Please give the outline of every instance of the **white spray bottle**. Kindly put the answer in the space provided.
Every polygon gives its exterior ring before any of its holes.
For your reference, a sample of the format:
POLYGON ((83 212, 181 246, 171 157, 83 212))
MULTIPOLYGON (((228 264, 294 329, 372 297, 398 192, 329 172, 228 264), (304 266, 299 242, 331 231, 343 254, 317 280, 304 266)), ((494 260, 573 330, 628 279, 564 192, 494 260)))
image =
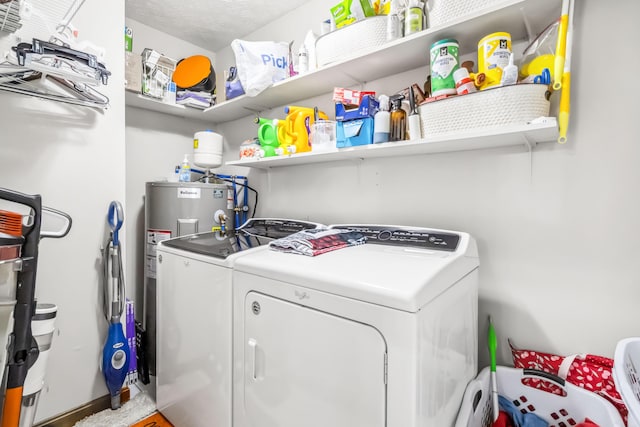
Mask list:
POLYGON ((379 143, 388 142, 390 138, 390 122, 389 101, 389 97, 385 95, 379 95, 379 111, 374 116, 374 128, 373 143, 379 143))
POLYGON ((421 139, 421 132, 420 119, 419 115, 415 101, 415 96, 412 84, 409 88, 409 96, 410 112, 408 115, 409 139, 421 139))

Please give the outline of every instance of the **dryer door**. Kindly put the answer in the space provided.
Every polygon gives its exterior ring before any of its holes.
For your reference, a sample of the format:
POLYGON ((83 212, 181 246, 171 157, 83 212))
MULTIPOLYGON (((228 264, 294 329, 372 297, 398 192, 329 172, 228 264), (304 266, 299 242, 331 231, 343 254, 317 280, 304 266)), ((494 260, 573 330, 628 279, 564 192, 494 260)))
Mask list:
POLYGON ((254 292, 249 292, 245 300, 244 327, 244 416, 249 426, 270 427, 384 427, 386 415, 386 343, 377 329, 367 325, 254 292))

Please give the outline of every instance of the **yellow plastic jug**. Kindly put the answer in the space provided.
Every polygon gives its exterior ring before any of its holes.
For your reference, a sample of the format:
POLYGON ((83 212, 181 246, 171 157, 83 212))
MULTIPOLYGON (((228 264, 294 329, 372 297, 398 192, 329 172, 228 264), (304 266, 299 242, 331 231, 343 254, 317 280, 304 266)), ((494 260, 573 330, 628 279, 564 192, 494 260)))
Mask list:
MULTIPOLYGON (((314 108, 295 106, 285 106, 286 118, 278 123, 278 136, 281 146, 283 146, 291 152, 297 153, 311 151, 311 146, 309 142, 309 137, 311 125, 314 121, 314 108)), ((328 121, 328 116, 323 112, 319 111, 318 117, 328 121)))

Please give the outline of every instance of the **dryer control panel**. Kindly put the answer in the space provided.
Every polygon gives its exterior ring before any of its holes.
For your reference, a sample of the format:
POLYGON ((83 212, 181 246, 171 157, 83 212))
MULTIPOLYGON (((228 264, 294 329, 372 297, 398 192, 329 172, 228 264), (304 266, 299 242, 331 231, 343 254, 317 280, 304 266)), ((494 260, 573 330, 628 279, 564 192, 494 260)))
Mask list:
POLYGON ((343 229, 360 232, 365 235, 367 243, 400 246, 414 247, 445 251, 456 251, 460 240, 460 235, 457 234, 423 228, 414 228, 376 225, 340 224, 330 225, 330 228, 343 229))

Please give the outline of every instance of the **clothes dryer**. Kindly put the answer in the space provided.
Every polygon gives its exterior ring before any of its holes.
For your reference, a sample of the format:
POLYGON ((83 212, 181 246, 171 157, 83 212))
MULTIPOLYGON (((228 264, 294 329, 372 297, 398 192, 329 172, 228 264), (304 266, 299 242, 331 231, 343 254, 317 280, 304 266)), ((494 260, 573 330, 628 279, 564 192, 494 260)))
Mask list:
POLYGON ((248 220, 234 235, 226 237, 217 232, 200 233, 162 241, 157 248, 157 379, 156 399, 157 407, 170 422, 179 427, 231 427, 232 409, 231 403, 232 349, 232 282, 231 269, 235 260, 247 253, 261 250, 261 246, 276 238, 282 237, 304 229, 315 228, 320 225, 309 222, 283 219, 261 218, 248 220))
POLYGON ((477 374, 477 309, 479 260, 475 241, 468 233, 403 226, 341 225, 336 227, 365 233, 367 244, 337 250, 313 257, 265 250, 248 254, 235 261, 233 274, 234 314, 234 427, 420 427, 453 425, 467 383, 477 374))

